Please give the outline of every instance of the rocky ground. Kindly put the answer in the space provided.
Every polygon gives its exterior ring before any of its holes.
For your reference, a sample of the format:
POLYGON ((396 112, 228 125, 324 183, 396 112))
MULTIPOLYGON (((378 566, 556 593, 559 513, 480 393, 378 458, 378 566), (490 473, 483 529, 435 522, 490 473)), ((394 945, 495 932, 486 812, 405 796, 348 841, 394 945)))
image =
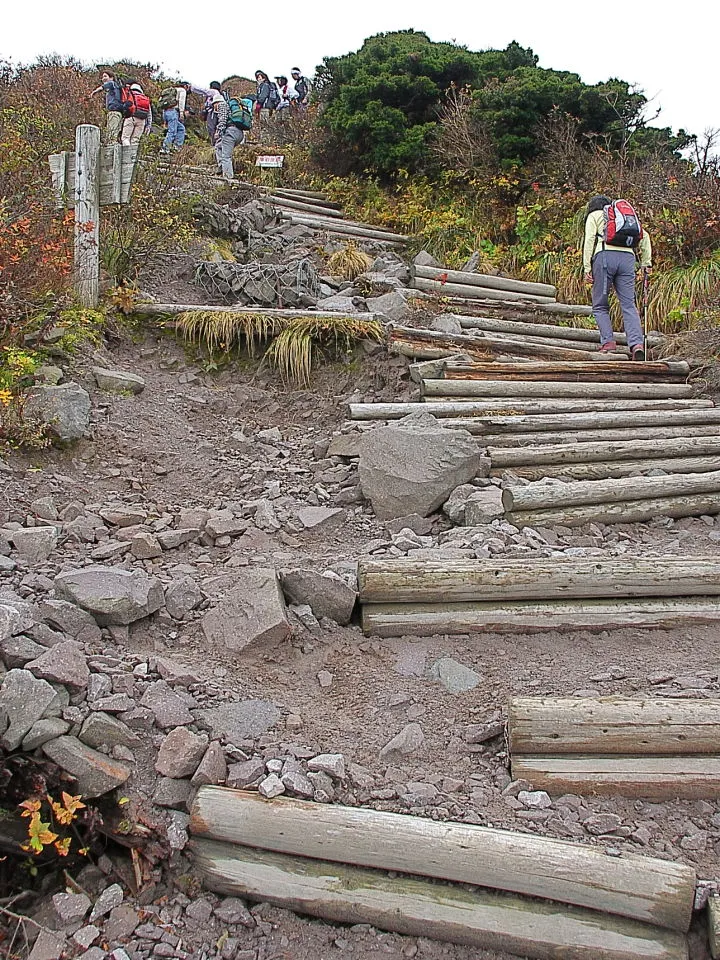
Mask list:
POLYGON ((720 852, 720 809, 706 801, 661 803, 612 799, 550 798, 510 778, 501 721, 508 697, 514 694, 640 693, 698 697, 717 696, 719 677, 716 628, 415 639, 366 639, 351 618, 359 556, 534 557, 689 554, 713 555, 719 550, 720 528, 708 518, 630 526, 519 532, 500 519, 469 527, 453 525, 444 513, 383 523, 359 494, 356 460, 338 455, 346 401, 410 397, 405 365, 370 347, 349 365, 322 368, 309 391, 284 389, 275 376, 246 364, 208 375, 171 336, 148 330, 65 371, 92 395, 91 436, 66 449, 7 457, 0 509, 1 617, 7 749, 33 751, 76 776, 86 798, 120 785, 131 801, 130 816, 154 829, 168 849, 142 865, 140 890, 126 855, 116 847, 73 878, 78 886, 51 889, 33 917, 44 929, 31 956, 58 957, 60 946, 88 957, 312 958, 329 956, 492 957, 466 948, 306 920, 267 905, 254 906, 201 893, 186 854, 187 806, 198 783, 220 782, 291 795, 527 831, 602 846, 611 856, 635 851, 691 863, 702 876, 714 877, 720 852), (91 366, 132 372, 146 383, 141 393, 98 388, 91 366), (246 612, 227 597, 263 594, 262 614, 248 627, 246 612), (84 615, 96 591, 115 597, 113 608, 84 615), (289 611, 267 583, 272 568, 280 571, 289 611))

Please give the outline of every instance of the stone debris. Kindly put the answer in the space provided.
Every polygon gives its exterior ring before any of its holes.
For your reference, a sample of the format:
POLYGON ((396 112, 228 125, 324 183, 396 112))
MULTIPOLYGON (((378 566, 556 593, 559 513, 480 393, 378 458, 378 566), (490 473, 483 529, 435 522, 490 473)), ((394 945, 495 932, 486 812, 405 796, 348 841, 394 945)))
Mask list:
POLYGON ((351 619, 356 600, 357 594, 342 578, 330 571, 320 574, 311 570, 295 569, 281 573, 282 589, 288 601, 297 604, 308 604, 318 620, 326 617, 342 625, 348 624, 351 619))
POLYGON ((35 419, 44 424, 51 435, 60 443, 67 443, 84 438, 89 426, 91 407, 90 395, 75 382, 64 384, 55 386, 51 385, 35 386, 30 392, 26 401, 24 413, 29 420, 35 419))
POLYGON ((420 725, 416 723, 409 723, 382 748, 379 755, 383 759, 393 759, 411 755, 417 752, 424 743, 424 736, 423 731, 420 725))
POLYGON ((214 737, 223 738, 232 743, 239 743, 247 739, 257 739, 277 724, 281 716, 278 708, 272 702, 256 699, 251 699, 242 702, 226 704, 209 710, 203 711, 200 715, 204 723, 208 725, 214 737))
POLYGON ((208 642, 219 647, 237 652, 242 651, 252 643, 276 644, 286 639, 292 632, 287 618, 284 599, 275 570, 267 568, 253 568, 237 575, 233 582, 227 584, 222 600, 202 619, 202 627, 208 642))
POLYGON ((451 658, 439 658, 432 664, 428 672, 429 677, 441 683, 450 693, 459 694, 474 689, 481 682, 482 677, 474 671, 464 666, 451 658))
POLYGON ((59 599, 71 602, 93 614, 98 623, 105 625, 115 624, 126 625, 149 616, 161 608, 164 602, 163 588, 159 580, 137 569, 130 571, 114 567, 108 567, 97 565, 60 574, 55 579, 55 593, 59 599))
POLYGON ((207 736, 195 734, 183 727, 178 727, 168 734, 161 745, 155 765, 155 769, 162 775, 166 777, 177 778, 192 777, 204 756, 208 746, 207 736))
POLYGON ((85 798, 92 798, 100 796, 122 785, 130 777, 131 769, 124 764, 110 759, 103 754, 87 746, 75 737, 65 735, 44 744, 42 748, 46 756, 73 777, 77 783, 77 791, 85 798))
POLYGON ((34 676, 52 683, 64 684, 77 690, 86 688, 90 674, 85 656, 81 645, 75 641, 66 641, 58 644, 41 654, 38 658, 27 663, 26 667, 34 676))
POLYGON ((10 751, 17 749, 36 722, 44 718, 59 715, 64 704, 62 695, 46 681, 35 677, 28 671, 15 669, 7 672, 3 678, 0 690, 0 730, 2 730, 2 718, 6 725, 0 741, 0 747, 10 751))
POLYGON ((133 394, 139 394, 144 390, 146 385, 143 378, 135 374, 126 371, 112 370, 96 366, 92 368, 92 372, 98 386, 102 390, 132 393, 133 394))

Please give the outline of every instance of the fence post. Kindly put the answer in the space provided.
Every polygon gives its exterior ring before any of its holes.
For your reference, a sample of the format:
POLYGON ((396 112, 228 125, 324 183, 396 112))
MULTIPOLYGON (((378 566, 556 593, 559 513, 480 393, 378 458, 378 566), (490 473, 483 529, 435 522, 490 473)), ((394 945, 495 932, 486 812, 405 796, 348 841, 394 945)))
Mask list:
POLYGON ((76 291, 81 303, 87 307, 97 307, 99 294, 99 231, 100 209, 100 128, 94 125, 84 124, 76 128, 75 233, 74 258, 76 291))

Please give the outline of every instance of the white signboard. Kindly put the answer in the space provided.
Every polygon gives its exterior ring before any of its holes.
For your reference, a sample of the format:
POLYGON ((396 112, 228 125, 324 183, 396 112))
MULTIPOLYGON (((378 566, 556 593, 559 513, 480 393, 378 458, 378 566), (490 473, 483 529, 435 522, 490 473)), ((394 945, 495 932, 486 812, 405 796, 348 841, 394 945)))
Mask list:
POLYGON ((284 158, 283 154, 278 156, 258 156, 256 160, 256 166, 263 168, 282 168, 284 162, 284 158))

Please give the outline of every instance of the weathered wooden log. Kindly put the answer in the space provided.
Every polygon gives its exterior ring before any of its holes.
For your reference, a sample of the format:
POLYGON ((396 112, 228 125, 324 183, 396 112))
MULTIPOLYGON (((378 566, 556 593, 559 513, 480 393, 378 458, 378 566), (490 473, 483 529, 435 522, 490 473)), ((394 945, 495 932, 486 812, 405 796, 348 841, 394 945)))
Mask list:
POLYGON ((343 219, 343 214, 341 210, 334 208, 320 206, 315 203, 306 202, 299 199, 291 199, 274 194, 267 197, 273 204, 283 209, 287 209, 291 211, 299 211, 333 219, 343 219))
MULTIPOLYGON (((624 359, 603 362, 561 361, 479 362, 472 364, 455 361, 445 361, 433 376, 456 380, 470 379, 477 380, 493 379, 550 380, 613 382, 617 380, 633 382, 660 382, 664 380, 686 379, 690 372, 690 366, 687 362, 655 361, 629 363, 624 359)), ((428 378, 434 374, 427 373, 428 378)))
POLYGON ((495 468, 519 466, 564 463, 587 463, 595 461, 620 460, 640 460, 645 457, 652 458, 661 455, 665 460, 675 457, 720 456, 720 437, 709 436, 669 439, 659 446, 656 440, 636 440, 616 442, 606 441, 559 444, 549 444, 537 447, 509 448, 488 448, 495 468))
POLYGON ((413 265, 411 269, 411 277, 439 281, 444 284, 449 283, 456 285, 478 287, 516 293, 534 295, 552 299, 556 298, 557 291, 555 286, 549 284, 519 280, 512 278, 427 266, 413 265))
POLYGON ((421 385, 421 395, 432 397, 492 397, 515 398, 521 397, 544 398, 582 398, 586 397, 610 399, 682 399, 691 398, 695 392, 694 386, 683 383, 616 383, 568 382, 521 380, 508 381, 502 380, 456 380, 440 378, 424 380, 421 385))
POLYGON ((331 209, 335 211, 341 211, 343 206, 339 203, 317 195, 309 195, 305 193, 275 188, 268 196, 270 200, 290 200, 303 203, 309 205, 312 210, 320 210, 331 209))
POLYGON ((720 751, 720 700, 691 700, 610 696, 589 698, 571 697, 512 697, 508 707, 508 730, 510 749, 513 755, 536 756, 574 755, 579 756, 663 756, 718 755, 720 751))
POLYGON ((563 526, 574 527, 593 522, 607 524, 645 522, 660 517, 679 518, 683 517, 713 515, 720 513, 720 493, 703 493, 684 496, 680 495, 653 499, 642 499, 565 508, 524 511, 517 511, 506 514, 506 520, 518 528, 529 526, 563 526))
MULTIPOLYGON (((544 336, 555 339, 563 339, 600 344, 600 334, 598 330, 577 327, 517 321, 506 321, 501 319, 458 315, 453 315, 460 323, 463 328, 471 329, 480 329, 488 331, 523 334, 533 336, 544 336)), ((654 347, 659 346, 664 338, 658 336, 648 335, 648 345, 654 347)), ((623 346, 627 345, 627 336, 623 333, 615 333, 616 343, 623 346)))
POLYGON ((293 214, 288 218, 290 222, 312 227, 319 230, 323 231, 388 242, 405 243, 409 239, 405 236, 387 231, 382 228, 375 228, 369 225, 357 224, 348 221, 324 219, 306 214, 293 214))
MULTIPOLYGON (((687 496, 699 493, 720 493, 720 470, 695 474, 645 477, 629 477, 621 479, 598 480, 552 484, 544 483, 535 483, 525 487, 506 488, 502 494, 503 507, 508 512, 522 512, 534 510, 564 508, 609 502, 657 498, 681 495, 687 496)), ((714 575, 720 575, 719 567, 714 575)))
POLYGON ((585 305, 572 305, 561 303, 536 303, 524 301, 505 301, 455 297, 443 297, 443 302, 447 304, 448 308, 467 316, 496 316, 502 319, 510 320, 531 321, 542 319, 549 314, 567 316, 592 316, 592 307, 585 305))
POLYGON ((512 774, 514 778, 526 778, 532 782, 534 788, 556 795, 567 793, 586 795, 619 796, 660 801, 678 799, 720 799, 720 757, 626 757, 604 758, 533 757, 515 756, 512 761, 512 774))
POLYGON ((389 330, 389 341, 391 349, 410 357, 421 357, 431 359, 456 354, 460 351, 474 358, 486 360, 499 353, 521 356, 525 355, 560 360, 579 360, 592 361, 594 356, 600 356, 596 350, 577 350, 546 343, 539 338, 534 340, 512 339, 505 337, 485 335, 475 337, 462 334, 458 335, 438 332, 425 329, 392 326, 389 330))
POLYGON ((249 898, 327 920, 349 924, 368 923, 385 930, 460 944, 483 950, 501 951, 544 960, 688 960, 688 946, 683 933, 628 919, 486 891, 461 889, 452 885, 406 877, 389 877, 381 872, 204 840, 195 840, 190 848, 204 884, 215 892, 249 898))
POLYGON ((268 803, 255 794, 221 787, 201 787, 193 803, 190 830, 193 836, 262 848, 269 851, 460 882, 557 901, 647 921, 679 931, 688 930, 694 894, 695 872, 686 867, 651 858, 623 858, 608 865, 605 854, 583 845, 454 822, 443 822, 363 808, 316 804, 281 797, 268 803))
POLYGON ((439 603, 474 602, 481 603, 505 601, 598 598, 720 596, 720 560, 709 558, 674 557, 646 559, 534 560, 531 565, 525 560, 445 560, 383 559, 361 560, 358 572, 361 603, 439 603))
POLYGON ((559 433, 580 429, 584 430, 641 426, 675 425, 701 423, 720 423, 720 408, 695 407, 686 409, 684 405, 695 401, 668 401, 671 406, 665 408, 660 419, 657 415, 657 411, 664 408, 637 408, 633 410, 624 410, 616 403, 617 413, 600 411, 592 414, 570 412, 557 415, 517 416, 488 416, 484 418, 487 433, 512 433, 535 432, 553 430, 559 433), (678 409, 672 408, 677 403, 678 409))
MULTIPOLYGON (((501 341, 507 345, 507 352, 510 353, 515 345, 522 344, 536 347, 551 348, 555 350, 570 350, 581 356, 588 353, 594 362, 607 362, 607 355, 600 352, 600 344, 578 340, 553 338, 542 335, 531 335, 522 333, 508 332, 496 333, 479 329, 465 331, 465 335, 473 335, 501 341)), ((620 361, 630 359, 630 350, 623 346, 619 346, 614 356, 620 361)))
POLYGON ((553 303, 554 297, 540 296, 534 294, 516 293, 506 290, 499 290, 488 287, 480 287, 467 284, 448 283, 416 277, 411 282, 415 289, 448 297, 458 297, 471 299, 498 300, 505 302, 523 301, 530 303, 553 303))
POLYGON ((329 200, 326 194, 322 192, 313 191, 309 191, 301 189, 284 187, 282 188, 275 188, 271 191, 272 195, 284 196, 288 196, 292 198, 299 198, 321 202, 326 205, 341 209, 341 204, 329 200))
POLYGON ((689 419, 674 421, 677 426, 697 423, 720 424, 720 413, 710 400, 701 399, 685 400, 631 400, 611 401, 599 399, 589 400, 566 399, 546 400, 525 398, 510 402, 501 400, 353 403, 348 404, 348 414, 352 420, 387 420, 400 419, 413 413, 428 413, 439 418, 464 418, 470 423, 474 419, 486 433, 492 434, 495 421, 502 419, 504 427, 497 433, 548 432, 560 433, 580 429, 627 428, 638 426, 658 427, 658 418, 655 413, 662 411, 662 424, 673 423, 666 418, 677 413, 690 414, 689 419), (609 414, 608 419, 597 422, 588 415, 601 412, 609 414), (638 423, 634 418, 641 413, 649 414, 647 421, 638 423), (537 417, 552 418, 551 425, 546 425, 551 422, 537 417))
POLYGON ((707 906, 708 922, 708 936, 711 956, 713 960, 720 958, 720 896, 714 895, 709 898, 707 906))
MULTIPOLYGON (((569 432, 562 434, 545 433, 541 432, 522 434, 497 434, 484 437, 484 442, 489 446, 505 446, 516 447, 561 443, 600 441, 626 441, 644 439, 655 439, 659 441, 688 437, 689 428, 684 426, 673 427, 657 426, 657 427, 606 429, 569 432)), ((712 424, 696 424, 691 427, 693 436, 720 436, 720 426, 712 424)), ((463 421, 448 418, 444 423, 456 426, 463 421)), ((472 426, 465 427, 472 432, 472 426)))
POLYGON ((519 634, 549 630, 578 630, 601 631, 625 627, 652 628, 670 628, 695 623, 717 623, 720 619, 720 604, 715 597, 610 600, 609 599, 575 599, 539 602, 488 603, 366 604, 362 606, 362 627, 366 635, 383 637, 451 635, 486 633, 512 633, 519 634))
MULTIPOLYGON (((702 474, 720 471, 720 456, 712 457, 679 457, 667 459, 646 459, 581 463, 557 464, 511 468, 511 472, 516 476, 532 481, 537 481, 549 478, 567 481, 590 481, 615 480, 634 477, 650 471, 661 471, 676 475, 702 474)), ((500 476, 505 472, 505 468, 493 468, 490 476, 500 476)))

